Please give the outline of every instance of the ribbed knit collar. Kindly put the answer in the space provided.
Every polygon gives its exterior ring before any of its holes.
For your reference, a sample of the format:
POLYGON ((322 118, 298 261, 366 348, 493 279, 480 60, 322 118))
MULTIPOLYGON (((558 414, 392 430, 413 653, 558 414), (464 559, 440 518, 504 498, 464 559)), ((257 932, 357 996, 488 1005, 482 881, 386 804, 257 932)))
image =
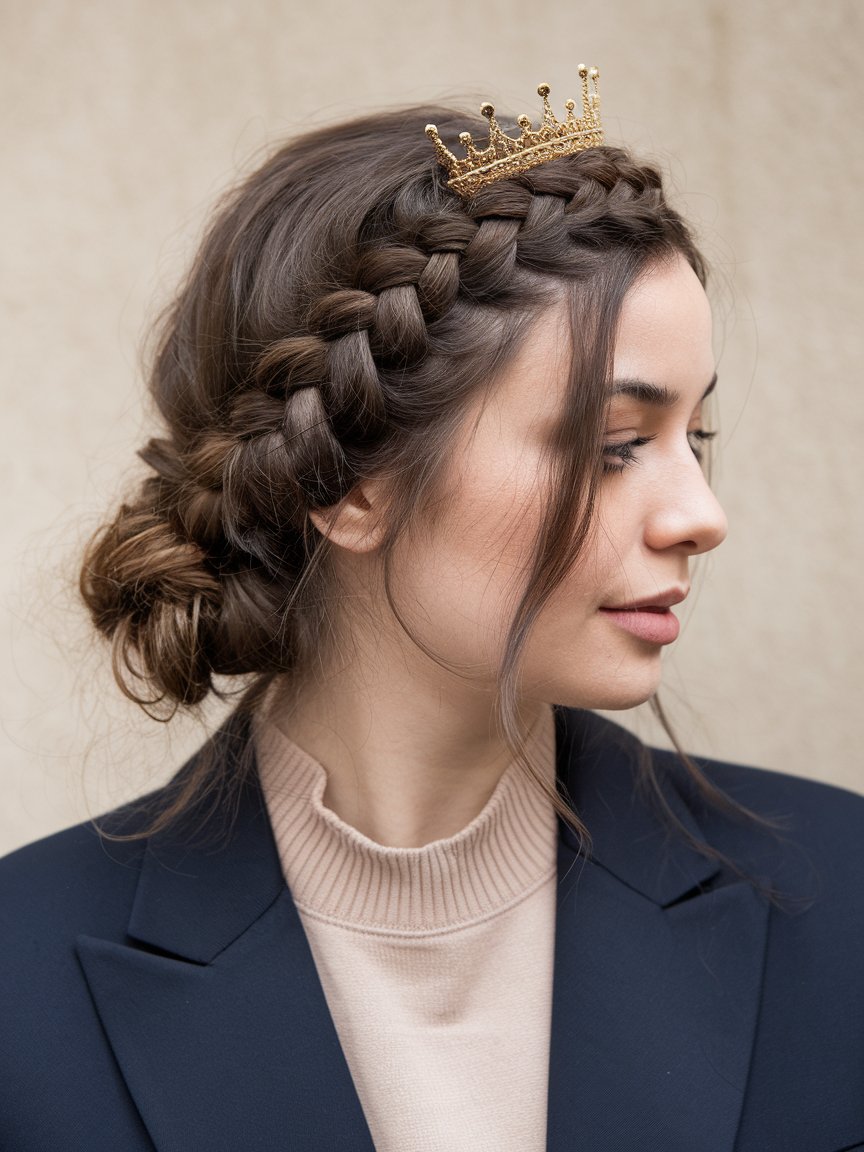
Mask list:
MULTIPOLYGON (((534 891, 556 868, 557 824, 554 808, 514 760, 508 765, 480 813, 456 835, 416 848, 395 848, 379 844, 346 823, 322 802, 327 782, 326 769, 288 737, 273 714, 262 714, 255 724, 255 745, 261 783, 285 878, 297 906, 304 911, 360 930, 425 935, 450 930, 499 914, 534 891)), ((542 767, 554 781, 555 733, 551 708, 530 731, 527 748, 535 764, 542 767)))

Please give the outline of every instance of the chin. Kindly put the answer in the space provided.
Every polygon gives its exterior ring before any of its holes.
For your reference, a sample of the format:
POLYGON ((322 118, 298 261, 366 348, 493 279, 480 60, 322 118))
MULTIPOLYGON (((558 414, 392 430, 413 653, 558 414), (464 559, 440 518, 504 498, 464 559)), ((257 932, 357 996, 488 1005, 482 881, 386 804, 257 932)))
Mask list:
POLYGON ((543 695, 546 702, 568 707, 597 710, 622 711, 633 708, 645 703, 654 696, 660 686, 661 676, 659 658, 655 666, 638 669, 620 669, 617 676, 605 676, 598 674, 589 681, 580 678, 578 682, 569 677, 556 677, 554 682, 547 682, 543 695), (549 696, 551 688, 553 699, 549 696))
POLYGON ((623 711, 634 708, 645 703, 656 694, 656 687, 650 691, 645 691, 636 693, 611 696, 593 703, 580 706, 598 710, 613 711, 623 711))

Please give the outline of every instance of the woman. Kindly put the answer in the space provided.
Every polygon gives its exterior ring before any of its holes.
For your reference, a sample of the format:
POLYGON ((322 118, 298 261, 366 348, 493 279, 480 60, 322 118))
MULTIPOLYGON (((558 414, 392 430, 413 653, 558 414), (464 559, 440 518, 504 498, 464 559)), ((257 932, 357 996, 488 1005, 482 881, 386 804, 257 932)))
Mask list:
POLYGON ((864 938, 864 801, 827 785, 649 750, 589 709, 624 709, 654 697, 694 558, 722 542, 726 520, 702 473, 707 397, 716 383, 703 262, 654 169, 601 142, 596 95, 583 68, 583 117, 554 118, 543 86, 544 122, 506 138, 487 105, 491 143, 459 160, 445 147, 472 119, 437 107, 368 117, 308 134, 280 150, 224 204, 165 323, 150 383, 166 427, 142 452, 150 475, 89 547, 80 584, 98 630, 110 638, 119 684, 145 707, 170 710, 243 686, 231 719, 165 789, 137 805, 22 850, 0 867, 4 940, 0 1145, 21 1152, 44 1150, 336 1149, 822 1152, 864 1146, 864 1018, 858 958, 864 938))

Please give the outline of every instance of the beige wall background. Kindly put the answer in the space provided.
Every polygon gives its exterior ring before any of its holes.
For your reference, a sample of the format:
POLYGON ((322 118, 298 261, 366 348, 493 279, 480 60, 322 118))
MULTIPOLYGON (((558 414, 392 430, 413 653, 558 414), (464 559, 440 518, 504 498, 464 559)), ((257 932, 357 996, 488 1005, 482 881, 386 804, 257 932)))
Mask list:
MULTIPOLYGON (((120 698, 74 597, 77 554, 90 529, 137 471, 133 454, 150 425, 136 355, 147 322, 171 291, 214 197, 269 144, 295 131, 373 107, 461 96, 537 115, 536 83, 549 81, 557 107, 577 89, 579 60, 600 66, 607 136, 660 160, 713 262, 718 326, 720 459, 715 481, 731 518, 731 538, 703 569, 695 610, 667 666, 667 699, 688 745, 695 751, 819 778, 864 791, 859 715, 864 681, 862 630, 864 395, 862 349, 864 7, 858 0, 615 0, 411 4, 410 0, 302 4, 293 0, 3 0, 1 5, 0 362, 3 509, 0 722, 0 851, 93 814, 164 779, 201 739, 207 719, 158 726, 120 698)), ((648 720, 632 713, 625 722, 649 732, 648 720)))

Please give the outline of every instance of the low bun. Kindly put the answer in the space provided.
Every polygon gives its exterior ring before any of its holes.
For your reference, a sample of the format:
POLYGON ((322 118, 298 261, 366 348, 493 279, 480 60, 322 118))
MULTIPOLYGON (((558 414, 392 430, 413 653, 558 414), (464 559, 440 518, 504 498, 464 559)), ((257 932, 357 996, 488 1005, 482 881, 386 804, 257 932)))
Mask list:
POLYGON ((193 542, 184 538, 144 499, 138 506, 122 505, 114 520, 95 534, 84 556, 79 587, 96 629, 111 641, 114 675, 126 696, 147 707, 161 703, 192 705, 202 701, 212 687, 212 639, 219 624, 221 592, 219 579, 207 568, 203 551, 193 542))

